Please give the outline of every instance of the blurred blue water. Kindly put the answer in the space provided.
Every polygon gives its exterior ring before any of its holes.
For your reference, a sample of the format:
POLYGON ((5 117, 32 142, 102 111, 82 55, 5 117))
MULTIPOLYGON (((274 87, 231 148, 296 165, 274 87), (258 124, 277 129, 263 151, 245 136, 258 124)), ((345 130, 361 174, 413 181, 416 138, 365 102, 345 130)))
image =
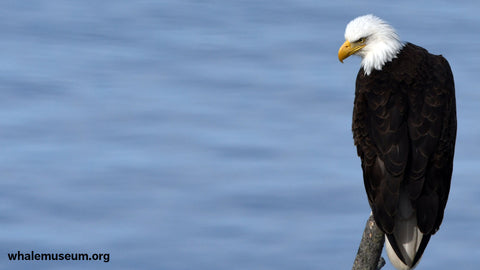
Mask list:
POLYGON ((430 243, 421 264, 423 269, 477 269, 479 263, 480 189, 478 185, 480 138, 477 79, 479 72, 480 46, 478 8, 475 2, 404 1, 395 5, 379 1, 363 4, 346 1, 325 2, 311 1, 73 1, 54 0, 50 1, 5 1, 0 3, 1 31, 0 50, 0 227, 0 264, 6 269, 258 269, 350 269, 369 210, 350 129, 355 77, 360 60, 352 58, 341 66, 336 55, 347 22, 358 15, 374 13, 394 24, 403 39, 425 47, 449 60, 456 78, 459 127, 453 184, 445 219, 441 229, 430 243), (17 252, 110 252, 110 262, 8 262, 6 253, 17 252))

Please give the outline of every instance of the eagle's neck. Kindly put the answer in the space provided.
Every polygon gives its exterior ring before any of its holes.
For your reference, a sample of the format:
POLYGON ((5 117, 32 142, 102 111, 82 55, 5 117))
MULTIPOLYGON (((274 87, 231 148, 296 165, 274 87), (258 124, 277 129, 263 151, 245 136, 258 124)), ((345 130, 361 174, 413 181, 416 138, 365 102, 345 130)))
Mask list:
POLYGON ((364 69, 365 75, 369 75, 374 70, 381 70, 386 63, 391 61, 398 56, 399 53, 405 44, 398 40, 396 34, 389 37, 384 37, 369 41, 371 42, 363 49, 367 49, 362 55, 362 60, 361 65, 364 69))

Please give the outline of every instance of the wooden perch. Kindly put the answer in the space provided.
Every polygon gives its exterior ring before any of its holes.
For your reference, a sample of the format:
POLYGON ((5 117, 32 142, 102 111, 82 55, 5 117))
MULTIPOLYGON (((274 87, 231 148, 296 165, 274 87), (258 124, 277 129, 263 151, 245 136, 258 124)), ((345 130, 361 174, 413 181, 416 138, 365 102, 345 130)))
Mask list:
POLYGON ((384 241, 385 237, 383 232, 378 228, 375 222, 372 213, 367 221, 360 245, 354 263, 352 270, 378 270, 382 268, 385 264, 385 260, 380 257, 383 249, 384 241))

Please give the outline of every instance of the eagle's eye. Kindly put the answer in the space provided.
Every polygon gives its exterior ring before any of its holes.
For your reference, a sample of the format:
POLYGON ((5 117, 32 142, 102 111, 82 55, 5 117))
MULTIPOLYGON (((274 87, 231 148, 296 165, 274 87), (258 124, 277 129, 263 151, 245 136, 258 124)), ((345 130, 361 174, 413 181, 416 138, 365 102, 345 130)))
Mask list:
POLYGON ((363 37, 361 38, 354 42, 357 43, 365 43, 366 39, 367 38, 363 37))

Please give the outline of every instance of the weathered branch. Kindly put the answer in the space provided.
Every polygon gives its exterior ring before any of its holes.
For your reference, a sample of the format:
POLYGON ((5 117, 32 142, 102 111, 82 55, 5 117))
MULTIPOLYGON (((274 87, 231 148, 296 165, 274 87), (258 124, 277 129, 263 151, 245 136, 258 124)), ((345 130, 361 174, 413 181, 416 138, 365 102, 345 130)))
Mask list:
POLYGON ((375 222, 372 213, 367 221, 360 245, 354 263, 352 270, 378 270, 382 268, 385 264, 385 260, 379 256, 381 255, 384 243, 384 234, 377 226, 375 222))

